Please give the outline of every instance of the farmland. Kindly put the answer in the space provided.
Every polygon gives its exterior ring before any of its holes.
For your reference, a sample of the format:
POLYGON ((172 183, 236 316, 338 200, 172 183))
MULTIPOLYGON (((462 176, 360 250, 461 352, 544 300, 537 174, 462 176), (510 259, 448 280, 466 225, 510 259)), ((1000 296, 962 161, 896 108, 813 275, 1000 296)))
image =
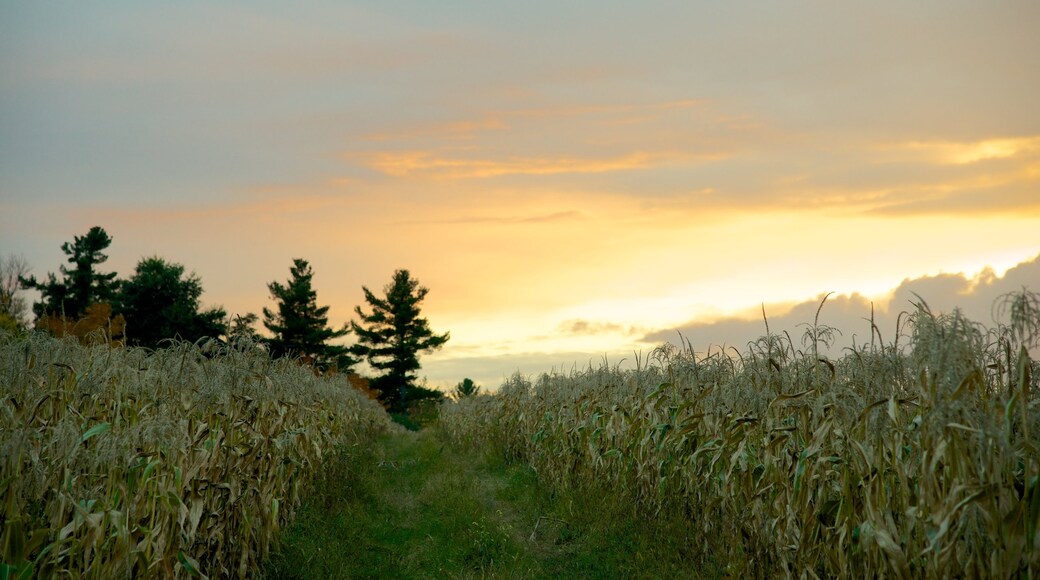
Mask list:
POLYGON ((1012 320, 990 331, 958 315, 934 315, 922 301, 908 318, 901 334, 887 343, 878 340, 831 360, 820 353, 833 329, 809 323, 802 341, 771 333, 739 350, 719 350, 703 355, 675 348, 659 348, 634 371, 606 366, 530 380, 516 375, 496 396, 469 398, 442 410, 442 426, 458 444, 491 445, 509 459, 531 466, 542 485, 600 495, 603 503, 631 505, 636 518, 679 517, 690 524, 689 542, 699 548, 701 566, 739 577, 807 576, 982 577, 1035 576, 1040 570, 1040 491, 1037 478, 1040 467, 1040 392, 1037 385, 1038 367, 1025 348, 1037 338, 1036 296, 1025 293, 999 304, 1012 320))
POLYGON ((0 493, 3 499, 3 577, 78 577, 247 576, 265 558, 280 528, 291 521, 313 477, 322 469, 324 459, 338 446, 362 445, 391 426, 380 405, 353 390, 317 377, 309 370, 286 360, 274 361, 250 345, 236 348, 182 344, 154 351, 83 346, 71 339, 59 340, 37 334, 21 341, 6 337, 0 345, 0 371, 4 400, 0 424, 0 493))
POLYGON ((180 344, 154 351, 81 345, 37 335, 0 344, 5 403, 2 419, 4 571, 8 575, 107 577, 267 576, 548 577, 570 576, 793 577, 1031 577, 1040 572, 1040 386, 1040 367, 1030 354, 1040 337, 1037 295, 1023 292, 996 305, 1002 322, 989 329, 954 313, 933 314, 922 300, 887 341, 876 327, 869 343, 834 354, 826 349, 836 329, 808 322, 801 337, 769 333, 741 348, 716 349, 703 353, 664 344, 629 370, 607 364, 563 374, 512 377, 496 392, 441 403, 439 419, 416 435, 393 425, 379 405, 341 383, 247 345, 180 344))

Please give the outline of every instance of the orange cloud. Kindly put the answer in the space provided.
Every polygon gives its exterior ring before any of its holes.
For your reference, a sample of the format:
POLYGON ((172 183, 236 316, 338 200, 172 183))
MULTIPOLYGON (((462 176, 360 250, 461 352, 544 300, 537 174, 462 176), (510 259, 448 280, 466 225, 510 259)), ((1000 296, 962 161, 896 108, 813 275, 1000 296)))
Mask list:
POLYGON ((475 121, 464 121, 439 124, 402 131, 390 131, 373 133, 366 136, 367 140, 378 142, 400 140, 408 140, 433 137, 448 140, 469 140, 474 138, 478 132, 509 129, 509 125, 502 116, 494 115, 475 121))
POLYGON ((391 129, 369 134, 365 141, 388 144, 375 149, 350 151, 344 157, 387 176, 444 179, 486 178, 507 175, 544 175, 597 173, 662 166, 675 163, 727 157, 735 149, 754 140, 747 136, 748 130, 758 133, 761 128, 747 118, 721 115, 709 103, 687 99, 644 104, 600 104, 485 111, 474 119, 391 129))
POLYGON ((809 139, 788 151, 771 148, 743 152, 737 162, 759 159, 770 160, 778 172, 771 176, 768 171, 749 173, 715 172, 720 181, 715 187, 721 194, 710 198, 724 206, 728 203, 750 207, 783 207, 826 208, 834 214, 963 215, 1036 215, 1040 210, 1040 196, 1036 193, 1040 178, 1040 135, 1011 138, 992 138, 959 142, 943 140, 890 143, 863 141, 832 147, 834 141, 809 139))
POLYGON ((994 138, 969 142, 935 141, 915 141, 882 147, 882 149, 896 152, 898 156, 916 158, 944 165, 965 165, 987 160, 1009 158, 1018 155, 1040 152, 1040 135, 1016 138, 994 138))
MULTIPOLYGON (((370 168, 391 177, 428 177, 438 179, 463 179, 488 178, 506 175, 547 175, 573 173, 596 173, 649 168, 686 160, 693 156, 672 152, 635 152, 625 155, 603 159, 572 157, 529 157, 511 156, 501 160, 483 159, 472 159, 444 156, 432 151, 407 151, 403 152, 379 152, 354 156, 370 168)), ((705 155, 702 159, 717 158, 705 155)))

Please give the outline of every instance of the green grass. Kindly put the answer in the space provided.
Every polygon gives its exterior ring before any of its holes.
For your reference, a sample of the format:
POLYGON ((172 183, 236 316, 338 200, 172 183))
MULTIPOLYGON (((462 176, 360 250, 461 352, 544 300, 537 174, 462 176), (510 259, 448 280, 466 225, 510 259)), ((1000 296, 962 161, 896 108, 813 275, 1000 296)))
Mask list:
POLYGON ((588 487, 551 492, 541 485, 535 472, 529 467, 507 462, 499 457, 483 454, 484 468, 501 476, 503 483, 496 497, 512 506, 520 515, 528 534, 528 547, 536 556, 539 563, 538 576, 549 578, 709 578, 719 575, 704 542, 691 537, 691 528, 680 512, 662 513, 649 518, 638 514, 631 502, 617 494, 611 481, 588 487))
POLYGON ((608 487, 579 494, 555 495, 539 486, 536 474, 527 467, 512 464, 482 452, 452 448, 434 427, 416 433, 404 432, 383 437, 372 447, 343 449, 300 512, 296 524, 284 532, 281 544, 263 571, 268 578, 466 578, 470 577, 525 578, 700 577, 716 575, 704 572, 702 551, 688 536, 681 518, 646 520, 612 497, 608 487))
MULTIPOLYGON (((660 575, 671 566, 711 576, 767 577, 805 575, 824 577, 1038 577, 1040 569, 1040 475, 1040 364, 1028 354, 1040 344, 1040 295, 1023 292, 996 304, 1011 312, 1010 322, 991 329, 964 318, 959 311, 936 315, 921 301, 889 344, 877 339, 832 359, 822 354, 835 330, 813 320, 799 343, 788 334, 767 334, 741 350, 702 353, 663 345, 634 370, 608 366, 543 375, 534 380, 515 374, 494 395, 465 398, 441 408, 439 427, 457 444, 499 453, 532 467, 541 486, 561 491, 547 511, 559 517, 561 545, 578 540, 566 563, 590 574, 660 575), (659 544, 686 549, 672 557, 659 544)), ((542 562, 557 563, 551 551, 542 562)))
POLYGON ((321 578, 390 577, 409 578, 487 575, 506 566, 524 576, 533 564, 511 531, 507 519, 494 508, 485 477, 475 476, 473 466, 447 449, 442 442, 425 431, 421 433, 404 432, 381 439, 373 449, 346 449, 300 514, 297 524, 286 532, 282 549, 270 564, 269 577, 298 578, 321 578))

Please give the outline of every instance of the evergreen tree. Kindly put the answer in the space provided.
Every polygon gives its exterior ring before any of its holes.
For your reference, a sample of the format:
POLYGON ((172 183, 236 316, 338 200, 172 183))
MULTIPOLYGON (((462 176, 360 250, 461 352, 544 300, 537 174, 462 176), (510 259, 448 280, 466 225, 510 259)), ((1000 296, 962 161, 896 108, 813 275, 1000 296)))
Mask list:
POLYGON ((455 386, 453 394, 457 401, 464 398, 478 395, 481 391, 481 387, 476 385, 470 378, 465 378, 455 386))
POLYGON ((72 268, 64 266, 59 267, 64 279, 59 281, 54 273, 49 273, 46 282, 38 282, 35 277, 20 278, 23 287, 27 289, 38 289, 41 293, 41 301, 33 304, 33 311, 39 320, 47 315, 64 317, 71 320, 77 319, 86 312, 87 307, 96 303, 110 303, 119 287, 115 272, 103 273, 97 270, 97 266, 105 262, 109 258, 104 252, 113 241, 103 228, 95 225, 85 236, 76 236, 71 244, 67 242, 60 247, 68 257, 67 261, 76 266, 72 268))
POLYGON ((385 297, 381 298, 374 295, 367 287, 363 287, 365 299, 372 309, 371 314, 365 314, 359 305, 355 310, 361 321, 351 323, 359 342, 350 349, 355 354, 365 357, 372 368, 385 372, 373 381, 372 386, 381 393, 381 400, 393 411, 403 411, 416 395, 429 395, 428 390, 417 386, 415 373, 419 368, 418 353, 438 349, 449 340, 449 333, 438 335, 433 333, 426 319, 420 317, 419 304, 428 293, 428 289, 420 286, 417 280, 412 278, 407 270, 396 270, 392 282, 384 288, 385 297))
POLYGON ((346 325, 338 331, 328 327, 328 306, 317 307, 316 292, 312 286, 313 271, 306 260, 294 259, 294 265, 290 268, 291 277, 285 285, 272 281, 268 286, 271 296, 277 302, 277 311, 263 309, 264 325, 274 336, 266 341, 275 357, 287 356, 300 357, 308 361, 317 369, 323 371, 332 369, 345 372, 357 362, 349 355, 347 347, 329 344, 329 340, 345 336, 351 331, 346 325))
POLYGON ((185 267, 180 264, 167 262, 158 256, 141 260, 137 265, 134 274, 122 284, 116 302, 117 309, 126 318, 126 336, 130 344, 152 348, 158 347, 163 340, 177 338, 193 342, 204 337, 216 338, 226 333, 224 322, 227 313, 218 306, 200 312, 200 297, 203 291, 200 278, 194 274, 185 276, 185 267))

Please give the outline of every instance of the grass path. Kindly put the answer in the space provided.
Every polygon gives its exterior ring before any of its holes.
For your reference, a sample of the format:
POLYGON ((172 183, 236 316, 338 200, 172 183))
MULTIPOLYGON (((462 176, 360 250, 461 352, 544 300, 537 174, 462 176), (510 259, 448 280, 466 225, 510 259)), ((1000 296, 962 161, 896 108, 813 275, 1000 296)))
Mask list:
POLYGON ((538 486, 536 475, 524 466, 508 465, 484 454, 452 448, 432 429, 388 435, 368 449, 349 449, 333 462, 308 503, 300 511, 295 526, 283 532, 283 544, 263 572, 269 578, 532 578, 699 577, 683 559, 684 550, 674 540, 685 540, 676 526, 646 521, 596 500, 596 494, 581 493, 566 497, 553 495, 538 486))

